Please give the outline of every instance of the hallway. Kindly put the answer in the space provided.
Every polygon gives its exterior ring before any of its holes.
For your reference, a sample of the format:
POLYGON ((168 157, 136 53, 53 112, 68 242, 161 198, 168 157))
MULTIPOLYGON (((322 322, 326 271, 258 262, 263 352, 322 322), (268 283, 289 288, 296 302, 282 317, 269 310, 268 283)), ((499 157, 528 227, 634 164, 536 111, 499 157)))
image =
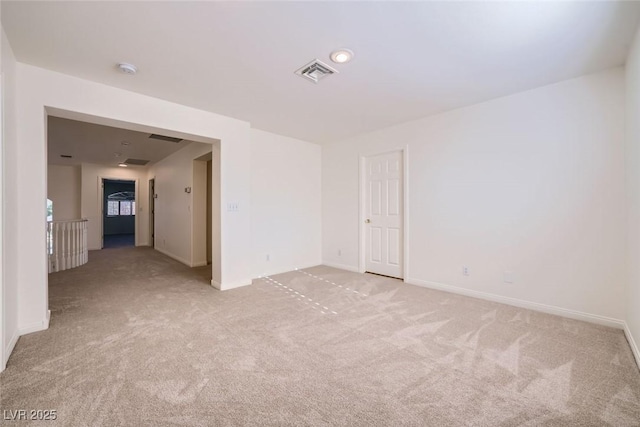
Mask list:
POLYGON ((103 238, 103 249, 114 248, 131 247, 135 246, 135 234, 120 234, 116 235, 105 235, 103 238))

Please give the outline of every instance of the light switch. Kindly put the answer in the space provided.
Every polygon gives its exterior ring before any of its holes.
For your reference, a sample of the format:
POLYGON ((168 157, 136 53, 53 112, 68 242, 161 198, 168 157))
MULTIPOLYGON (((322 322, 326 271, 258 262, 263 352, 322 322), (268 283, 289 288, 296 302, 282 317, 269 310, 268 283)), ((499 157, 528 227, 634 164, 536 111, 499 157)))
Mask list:
POLYGON ((228 202, 227 209, 230 212, 238 212, 239 210, 239 203, 237 202, 228 202))

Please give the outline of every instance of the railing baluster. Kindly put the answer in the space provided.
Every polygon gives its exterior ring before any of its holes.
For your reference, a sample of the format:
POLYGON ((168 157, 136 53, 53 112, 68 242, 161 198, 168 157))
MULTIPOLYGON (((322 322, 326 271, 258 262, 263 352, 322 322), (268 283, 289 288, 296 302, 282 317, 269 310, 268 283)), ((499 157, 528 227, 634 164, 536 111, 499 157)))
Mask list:
POLYGON ((60 267, 60 257, 59 259, 60 251, 60 226, 57 222, 53 224, 54 228, 53 239, 54 247, 53 251, 54 253, 55 267, 55 271, 59 271, 60 267))
POLYGON ((84 258, 83 260, 83 264, 87 262, 88 262, 88 223, 85 219, 82 224, 83 224, 83 254, 84 258))
POLYGON ((76 256, 75 266, 77 266, 81 265, 81 258, 80 258, 82 247, 81 248, 80 231, 80 223, 75 223, 75 227, 76 245, 75 258, 76 256))
POLYGON ((53 221, 48 223, 47 228, 47 252, 49 260, 49 272, 54 272, 77 267, 88 262, 88 231, 87 220, 73 220, 69 221, 53 221))

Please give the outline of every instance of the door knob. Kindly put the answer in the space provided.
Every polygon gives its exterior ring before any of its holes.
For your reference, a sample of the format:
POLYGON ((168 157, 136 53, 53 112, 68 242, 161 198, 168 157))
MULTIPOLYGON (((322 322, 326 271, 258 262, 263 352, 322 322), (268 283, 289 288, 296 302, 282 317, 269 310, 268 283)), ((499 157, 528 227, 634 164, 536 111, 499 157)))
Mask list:
POLYGON ((371 222, 371 220, 370 219, 366 219, 365 222, 366 224, 367 222, 367 224, 371 222))

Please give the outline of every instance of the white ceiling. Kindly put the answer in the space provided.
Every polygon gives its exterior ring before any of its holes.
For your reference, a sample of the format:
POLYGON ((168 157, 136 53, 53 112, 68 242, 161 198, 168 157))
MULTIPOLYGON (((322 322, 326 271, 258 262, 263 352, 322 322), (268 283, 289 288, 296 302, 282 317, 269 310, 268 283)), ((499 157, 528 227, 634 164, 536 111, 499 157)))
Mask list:
POLYGON ((163 141, 149 138, 150 134, 141 132, 49 116, 47 128, 48 134, 47 142, 48 148, 48 164, 69 165, 77 165, 83 162, 112 166, 116 166, 128 159, 134 159, 149 160, 148 166, 172 154, 191 142, 187 141, 182 141, 178 143, 163 141), (71 159, 61 157, 61 155, 72 155, 71 159), (129 145, 122 145, 123 141, 129 145))
POLYGON ((255 127, 319 143, 329 142, 380 128, 623 64, 639 20, 640 2, 188 2, 2 2, 2 23, 19 61, 248 121, 255 127), (340 74, 328 77, 316 85, 294 75, 294 71, 316 57, 328 63, 332 49, 350 47, 356 54, 352 63, 335 65, 340 74), (132 62, 140 69, 135 77, 116 72, 116 62, 132 62))

